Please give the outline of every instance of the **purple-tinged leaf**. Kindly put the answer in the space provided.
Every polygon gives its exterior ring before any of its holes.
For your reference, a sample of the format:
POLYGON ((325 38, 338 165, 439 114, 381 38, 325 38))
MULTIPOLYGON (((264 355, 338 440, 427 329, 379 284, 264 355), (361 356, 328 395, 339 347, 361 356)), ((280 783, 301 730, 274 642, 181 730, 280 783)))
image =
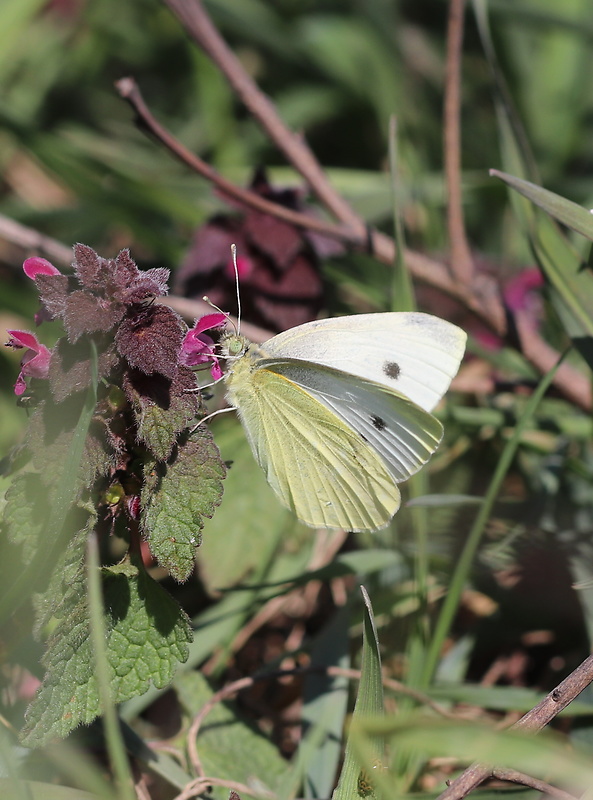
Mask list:
POLYGON ((107 260, 102 258, 91 248, 85 245, 79 243, 74 246, 74 254, 73 269, 82 288, 93 290, 104 289, 107 277, 105 268, 107 260))
POLYGON ((130 312, 121 324, 116 335, 116 345, 119 352, 127 361, 131 367, 135 367, 146 374, 158 373, 172 379, 176 373, 184 333, 180 318, 170 309, 162 305, 154 304, 147 307, 142 307, 134 313, 130 312))
POLYGON ((74 291, 68 296, 64 318, 64 325, 70 342, 75 343, 84 333, 106 332, 116 325, 124 316, 125 308, 122 304, 110 301, 85 291, 74 291))
MULTIPOLYGON (((63 337, 57 343, 52 352, 52 356, 48 375, 50 383, 50 389, 56 402, 61 402, 72 394, 86 389, 90 385, 91 377, 91 366, 89 344, 84 338, 72 345, 63 337)), ((119 359, 112 343, 98 340, 98 373, 100 378, 108 378, 118 365, 119 359)))

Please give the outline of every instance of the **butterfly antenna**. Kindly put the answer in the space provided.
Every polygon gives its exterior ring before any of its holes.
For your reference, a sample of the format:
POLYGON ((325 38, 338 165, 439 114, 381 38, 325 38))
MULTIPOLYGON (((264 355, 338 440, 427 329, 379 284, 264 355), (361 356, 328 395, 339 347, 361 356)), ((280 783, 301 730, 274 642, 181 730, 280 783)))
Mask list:
POLYGON ((239 281, 238 267, 237 262, 237 249, 236 244, 232 243, 231 246, 231 250, 234 270, 235 278, 236 289, 237 305, 237 318, 238 322, 237 327, 237 334, 241 333, 240 332, 241 318, 242 313, 240 292, 239 281))
POLYGON ((226 317, 228 322, 232 325, 236 331, 237 329, 233 321, 230 317, 229 313, 224 311, 218 306, 214 303, 211 300, 208 296, 202 296, 202 300, 206 303, 212 308, 219 312, 226 317))
POLYGON ((202 300, 209 305, 209 306, 222 314, 227 317, 229 316, 227 312, 222 311, 222 309, 214 303, 211 300, 208 296, 204 296, 203 295, 202 300))

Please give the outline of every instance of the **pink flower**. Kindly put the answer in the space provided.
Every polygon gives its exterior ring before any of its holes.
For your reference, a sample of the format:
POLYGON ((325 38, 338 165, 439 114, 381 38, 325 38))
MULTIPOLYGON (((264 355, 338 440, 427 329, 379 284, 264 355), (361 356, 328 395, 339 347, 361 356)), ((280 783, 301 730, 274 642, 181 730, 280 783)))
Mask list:
MULTIPOLYGON (((30 257, 23 262, 23 269, 25 273, 30 279, 35 280, 38 276, 45 275, 61 275, 60 271, 46 259, 39 257, 30 257)), ((34 317, 37 327, 44 321, 49 321, 54 318, 42 302, 39 310, 34 317)))
POLYGON ((39 275, 57 275, 61 274, 59 270, 48 261, 46 259, 39 257, 30 257, 23 262, 23 269, 26 275, 33 280, 39 275))
POLYGON ((51 354, 46 346, 39 343, 35 335, 25 331, 9 330, 10 339, 5 345, 17 349, 27 348, 27 349, 21 361, 21 370, 17 379, 14 389, 16 395, 21 396, 26 390, 25 376, 44 379, 47 378, 51 354))
POLYGON ((203 331, 226 325, 227 316, 222 313, 212 313, 204 316, 195 321, 194 327, 186 334, 183 342, 179 360, 182 365, 191 366, 211 362, 211 374, 214 380, 220 379, 223 373, 214 350, 215 346, 214 340, 203 331))
MULTIPOLYGON (((509 280, 503 290, 504 304, 511 313, 522 312, 523 322, 536 330, 540 325, 542 314, 542 301, 540 289, 545 285, 544 277, 538 268, 526 268, 509 280)), ((503 345, 500 337, 490 331, 480 329, 474 333, 480 344, 490 350, 498 350, 503 345)))
POLYGON ((505 288, 504 293, 504 298, 507 305, 512 311, 523 310, 534 310, 534 297, 533 292, 543 287, 545 282, 542 274, 538 268, 527 268, 511 279, 505 288))

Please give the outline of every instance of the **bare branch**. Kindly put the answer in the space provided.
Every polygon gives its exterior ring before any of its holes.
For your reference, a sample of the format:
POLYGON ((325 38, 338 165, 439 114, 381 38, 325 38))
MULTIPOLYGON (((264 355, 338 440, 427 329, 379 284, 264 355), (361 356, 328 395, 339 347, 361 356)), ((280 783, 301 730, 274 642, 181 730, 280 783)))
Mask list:
POLYGON ((8 217, 0 214, 0 238, 18 245, 26 251, 40 253, 62 264, 71 264, 73 257, 72 248, 67 247, 62 243, 31 228, 24 226, 8 217))
MULTIPOLYGON (((536 733, 546 726, 584 690, 593 680, 593 656, 589 656, 585 661, 566 678, 541 701, 511 727, 536 733)), ((481 764, 474 764, 452 782, 448 787, 436 800, 460 800, 494 773, 492 768, 481 764)))
MULTIPOLYGON (((199 0, 164 0, 180 20, 192 38, 209 56, 225 76, 245 105, 259 122, 277 147, 307 182, 322 204, 346 226, 347 230, 342 229, 341 239, 364 249, 370 242, 372 251, 382 263, 393 264, 395 256, 395 245, 393 239, 376 231, 369 232, 363 219, 358 216, 332 186, 320 164, 302 138, 294 133, 284 124, 271 101, 259 88, 215 28, 199 0)), ((474 295, 468 298, 465 285, 462 292, 452 281, 448 271, 442 263, 412 251, 405 251, 405 262, 415 276, 459 299, 465 298, 465 304, 498 333, 503 334, 506 326, 503 308, 497 291, 486 291, 484 297, 477 286, 474 295)), ((332 235, 338 231, 326 229, 322 232, 332 235)), ((304 224, 302 220, 293 224, 304 224)))
POLYGON ((358 236, 345 227, 325 222, 309 215, 297 212, 287 207, 266 199, 255 192, 238 186, 222 176, 208 164, 187 149, 168 131, 157 121, 148 108, 134 79, 129 77, 118 80, 115 85, 122 98, 129 102, 143 124, 165 147, 190 168, 212 183, 224 194, 248 206, 283 220, 300 228, 308 229, 344 241, 361 246, 366 243, 366 232, 358 236))
MULTIPOLYGON (((367 243, 366 225, 339 196, 329 182, 323 170, 306 144, 283 123, 271 101, 261 91, 222 38, 212 23, 199 0, 164 0, 184 25, 190 35, 210 57, 226 77, 246 106, 259 121, 279 150, 283 152, 294 168, 302 174, 325 207, 348 227, 348 231, 342 230, 342 240, 363 248, 367 243)), ((414 251, 405 250, 405 262, 414 277, 444 292, 459 301, 498 334, 504 336, 507 328, 505 311, 497 282, 489 276, 475 274, 472 280, 453 280, 444 264, 414 251)), ((591 386, 588 377, 566 364, 556 374, 554 381, 559 390, 585 410, 589 410, 592 402, 591 386)), ((523 326, 522 348, 531 362, 540 372, 545 372, 551 350, 534 329, 523 326)), ((382 263, 393 264, 395 256, 395 242, 389 237, 373 230, 368 236, 374 254, 382 263)), ((340 228, 326 229, 327 235, 338 234, 340 228)), ((463 254, 458 258, 455 254, 453 261, 463 263, 463 254)), ((461 241, 456 233, 452 238, 452 244, 461 241)), ((462 241, 467 245, 461 223, 462 241)), ((458 23, 455 29, 460 37, 461 31, 458 23)))
POLYGON ((463 36, 465 0, 451 0, 449 8, 449 18, 447 40, 447 56, 444 111, 444 151, 445 173, 448 199, 447 206, 447 219, 451 249, 450 264, 451 271, 460 286, 469 292, 474 272, 472 256, 466 238, 462 204, 461 171, 460 92, 461 79, 460 70, 463 36))
POLYGON ((543 793, 558 800, 577 800, 574 796, 545 782, 515 770, 495 768, 492 772, 492 777, 505 781, 527 786, 543 793))
MULTIPOLYGON (((337 239, 360 249, 367 249, 369 236, 363 220, 359 219, 358 232, 348 227, 325 222, 307 214, 300 213, 266 199, 251 190, 239 187, 219 174, 208 164, 191 152, 158 122, 147 106, 135 81, 129 77, 116 82, 116 87, 121 96, 131 105, 144 127, 171 152, 190 168, 212 183, 223 193, 248 206, 304 229, 308 229, 337 239)), ((451 278, 444 264, 421 254, 406 250, 405 255, 406 263, 415 277, 439 289, 460 301, 481 317, 487 324, 500 334, 504 334, 505 320, 498 289, 491 279, 474 284, 474 294, 468 296, 465 286, 461 289, 451 278)), ((373 254, 383 263, 392 264, 395 257, 395 244, 391 238, 374 230, 371 234, 373 254)))

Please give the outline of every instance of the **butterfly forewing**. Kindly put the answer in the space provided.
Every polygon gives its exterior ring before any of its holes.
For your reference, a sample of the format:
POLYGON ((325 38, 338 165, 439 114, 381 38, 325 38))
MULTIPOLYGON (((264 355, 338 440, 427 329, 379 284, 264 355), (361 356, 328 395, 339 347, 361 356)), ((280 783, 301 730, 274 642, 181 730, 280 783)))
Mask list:
POLYGON ((390 472, 396 482, 404 481, 417 472, 428 460, 437 448, 442 438, 443 428, 437 419, 398 393, 384 386, 331 369, 299 360, 266 360, 259 362, 268 369, 284 376, 310 394, 361 435, 385 461, 390 472))
POLYGON ((302 359, 387 386, 404 395, 426 411, 431 411, 444 394, 457 371, 465 348, 466 334, 456 326, 431 315, 417 312, 401 313, 376 313, 320 320, 295 327, 272 338, 261 347, 267 355, 282 358, 302 359))
POLYGON ((255 369, 252 360, 248 357, 233 365, 232 372, 227 378, 229 400, 236 406, 256 459, 264 470, 268 481, 281 500, 306 524, 316 527, 342 528, 352 530, 375 530, 386 525, 399 507, 400 494, 386 465, 362 436, 311 394, 284 376, 262 367, 260 361, 255 369))

